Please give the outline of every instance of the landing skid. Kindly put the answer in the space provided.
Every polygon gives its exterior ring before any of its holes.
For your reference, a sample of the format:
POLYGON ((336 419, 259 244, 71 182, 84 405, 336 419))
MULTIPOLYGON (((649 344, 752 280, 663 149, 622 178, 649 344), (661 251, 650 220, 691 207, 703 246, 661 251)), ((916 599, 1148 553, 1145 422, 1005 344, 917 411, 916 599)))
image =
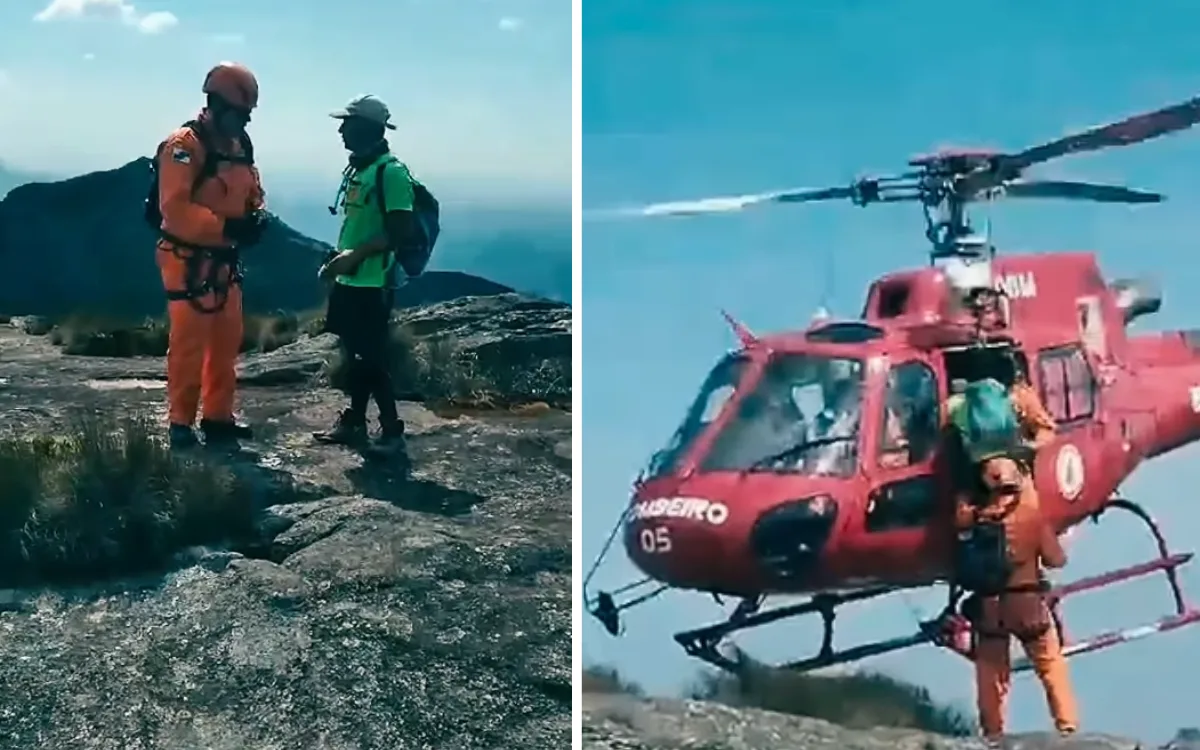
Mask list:
MULTIPOLYGON (((899 590, 895 587, 877 587, 843 594, 820 594, 803 603, 759 611, 763 598, 744 599, 725 622, 679 633, 674 637, 688 654, 733 673, 739 669, 737 662, 720 652, 720 642, 734 632, 805 614, 820 613, 824 626, 822 643, 817 656, 778 665, 778 668, 806 671, 847 663, 927 643, 949 649, 969 659, 973 658, 973 649, 962 637, 970 627, 956 610, 963 593, 951 588, 948 605, 936 618, 919 622, 913 634, 835 651, 832 646, 835 608, 847 603, 869 599, 899 590)), ((1116 497, 1092 518, 1095 523, 1109 508, 1130 511, 1147 525, 1155 539, 1159 552, 1158 559, 1079 580, 1053 589, 1046 594, 1057 623, 1062 623, 1057 609, 1064 597, 1162 571, 1166 574, 1174 599, 1175 613, 1148 624, 1105 633, 1073 643, 1063 635, 1064 655, 1071 656, 1099 650, 1200 622, 1200 611, 1187 605, 1178 582, 1177 569, 1192 560, 1193 553, 1171 554, 1158 526, 1146 511, 1131 501, 1116 497)), ((1033 665, 1023 657, 1014 661, 1013 670, 1019 672, 1031 670, 1033 665)))
MULTIPOLYGON (((1145 523, 1155 539, 1159 553, 1156 559, 1056 587, 1046 594, 1060 631, 1065 655, 1071 656, 1099 650, 1200 622, 1200 611, 1191 607, 1185 600, 1178 581, 1177 569, 1192 560, 1193 553, 1171 554, 1159 527, 1147 512, 1135 503, 1122 498, 1114 498, 1091 518, 1096 523, 1109 508, 1130 511, 1145 523), (1058 605, 1067 596, 1144 576, 1159 571, 1165 572, 1173 595, 1175 613, 1145 625, 1111 631, 1073 643, 1062 631, 1058 605)), ((734 632, 805 614, 817 613, 823 618, 824 632, 820 649, 816 656, 779 665, 779 668, 804 671, 844 664, 930 642, 972 660, 973 650, 969 636, 970 626, 957 609, 963 593, 951 586, 947 607, 936 618, 919 622, 913 634, 835 651, 833 647, 833 626, 836 608, 847 603, 864 600, 901 590, 897 587, 882 586, 843 593, 818 594, 806 602, 759 611, 765 597, 744 598, 726 621, 677 634, 674 638, 688 654, 727 671, 738 672, 739 664, 718 650, 721 642, 734 632)), ((620 631, 620 612, 661 594, 669 588, 650 579, 644 579, 626 587, 588 599, 588 609, 614 636, 620 631), (632 595, 631 599, 618 604, 616 596, 632 595), (647 588, 653 589, 639 595, 636 591, 647 588)), ((1024 657, 1014 661, 1013 670, 1019 672, 1031 670, 1033 665, 1024 657)))
POLYGON ((674 639, 691 655, 730 672, 738 672, 738 664, 720 652, 718 647, 723 639, 734 632, 805 614, 816 613, 821 615, 825 627, 820 652, 814 657, 778 665, 778 668, 805 671, 851 662, 933 641, 938 638, 940 618, 922 623, 918 632, 914 634, 836 651, 832 648, 835 609, 844 604, 876 597, 899 590, 895 587, 875 587, 842 594, 820 594, 801 604, 779 607, 760 612, 761 599, 744 599, 727 621, 677 634, 674 639))
MULTIPOLYGON (((1161 571, 1166 575, 1173 597, 1175 613, 1148 624, 1107 632, 1076 642, 1071 642, 1064 636, 1064 655, 1069 656, 1096 651, 1200 622, 1200 610, 1195 609, 1186 602, 1179 584, 1177 573, 1178 568, 1192 560, 1193 553, 1171 554, 1159 527, 1150 515, 1137 504, 1122 498, 1115 498, 1091 519, 1095 522, 1109 509, 1127 510, 1142 520, 1151 531, 1159 551, 1158 558, 1145 563, 1131 566, 1107 573, 1089 577, 1052 589, 1047 596, 1058 621, 1058 607, 1062 600, 1070 595, 1101 588, 1161 571)), ((1027 658, 1022 657, 1013 663, 1013 670, 1018 672, 1031 671, 1032 665, 1027 658)))

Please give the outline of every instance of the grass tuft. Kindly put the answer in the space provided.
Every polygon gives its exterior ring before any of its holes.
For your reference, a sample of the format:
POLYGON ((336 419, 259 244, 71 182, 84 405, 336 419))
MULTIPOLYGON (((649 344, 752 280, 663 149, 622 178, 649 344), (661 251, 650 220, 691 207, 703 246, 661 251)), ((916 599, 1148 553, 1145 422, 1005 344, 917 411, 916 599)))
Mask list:
POLYGON ((191 546, 224 544, 233 540, 252 538, 256 490, 251 480, 242 478, 229 466, 202 454, 185 458, 171 453, 158 436, 161 431, 148 417, 105 417, 88 414, 75 417, 65 435, 0 435, 0 580, 10 585, 81 582, 114 576, 147 573, 162 569, 178 551, 191 546))
MULTIPOLYGON (((914 729, 947 736, 964 737, 976 734, 976 723, 956 707, 941 705, 934 701, 927 689, 883 674, 867 672, 832 675, 790 672, 756 663, 739 653, 742 668, 738 675, 713 672, 703 672, 686 694, 687 698, 820 719, 850 728, 867 729, 882 727, 914 729)), ((598 665, 584 668, 583 692, 645 695, 641 687, 623 678, 614 668, 598 665)))
MULTIPOLYGON (((49 333, 51 342, 69 355, 113 357, 123 358, 144 356, 157 357, 166 356, 169 339, 169 322, 164 318, 148 318, 139 322, 94 315, 72 315, 55 322, 49 333)), ((245 315, 241 353, 272 351, 297 340, 313 314, 280 312, 270 315, 245 315)))

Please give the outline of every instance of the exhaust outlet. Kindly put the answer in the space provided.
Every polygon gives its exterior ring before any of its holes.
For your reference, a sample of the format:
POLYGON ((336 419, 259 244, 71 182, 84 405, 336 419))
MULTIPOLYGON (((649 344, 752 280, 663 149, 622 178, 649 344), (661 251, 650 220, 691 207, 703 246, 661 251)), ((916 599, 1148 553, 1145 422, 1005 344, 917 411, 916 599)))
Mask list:
POLYGON ((1110 287, 1114 294, 1116 306, 1121 310, 1125 325, 1129 325, 1134 320, 1140 317, 1157 312, 1162 308, 1162 296, 1161 289, 1156 281, 1148 278, 1124 279, 1114 281, 1110 287))

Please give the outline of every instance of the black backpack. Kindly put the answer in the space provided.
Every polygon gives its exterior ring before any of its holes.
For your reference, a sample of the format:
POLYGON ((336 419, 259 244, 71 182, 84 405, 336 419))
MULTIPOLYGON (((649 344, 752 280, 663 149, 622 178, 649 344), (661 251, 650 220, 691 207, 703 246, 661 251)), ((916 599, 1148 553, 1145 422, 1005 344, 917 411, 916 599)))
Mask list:
POLYGON ((954 584, 966 591, 986 596, 1004 592, 1013 571, 1004 524, 1001 520, 976 522, 971 528, 959 532, 954 547, 954 584))
MULTIPOLYGON (((247 133, 243 132, 240 138, 243 156, 235 156, 218 152, 213 145, 204 126, 195 119, 182 124, 195 134, 200 141, 205 154, 204 162, 192 186, 193 192, 204 180, 214 177, 221 162, 241 163, 252 166, 254 162, 253 144, 247 133)), ((155 232, 160 231, 162 222, 159 201, 159 171, 158 166, 166 140, 159 144, 151 164, 151 177, 144 202, 144 220, 155 232)))
MULTIPOLYGON (((393 248, 393 253, 396 263, 402 266, 409 277, 419 276, 428 265, 435 244, 440 233, 440 206, 438 201, 426 187, 410 175, 410 180, 414 195, 413 211, 421 236, 417 241, 416 245, 405 248, 393 248)), ((375 177, 376 199, 381 212, 386 212, 383 173, 391 160, 383 160, 377 167, 375 177)))

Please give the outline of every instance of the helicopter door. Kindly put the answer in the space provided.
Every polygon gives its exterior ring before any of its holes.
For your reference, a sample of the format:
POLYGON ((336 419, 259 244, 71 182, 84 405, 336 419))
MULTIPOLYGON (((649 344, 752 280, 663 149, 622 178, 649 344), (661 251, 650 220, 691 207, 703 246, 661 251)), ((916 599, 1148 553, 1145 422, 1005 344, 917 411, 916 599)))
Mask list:
POLYGON ((876 446, 868 472, 871 487, 868 499, 865 528, 868 533, 923 529, 936 516, 939 506, 939 481, 934 472, 934 461, 940 436, 940 410, 941 396, 936 371, 924 361, 912 360, 894 365, 886 376, 876 427, 876 446))

